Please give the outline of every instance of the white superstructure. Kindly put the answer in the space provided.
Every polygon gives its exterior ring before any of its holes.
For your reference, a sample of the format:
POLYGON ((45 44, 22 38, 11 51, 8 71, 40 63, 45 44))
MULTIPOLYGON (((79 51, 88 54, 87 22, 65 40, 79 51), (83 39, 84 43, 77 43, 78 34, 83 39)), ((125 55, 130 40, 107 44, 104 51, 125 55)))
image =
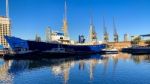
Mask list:
POLYGON ((57 31, 50 31, 50 33, 46 35, 50 35, 46 37, 49 37, 49 38, 46 39, 48 40, 49 39, 50 42, 58 42, 66 44, 70 43, 70 38, 69 37, 65 37, 64 35, 65 34, 57 31))

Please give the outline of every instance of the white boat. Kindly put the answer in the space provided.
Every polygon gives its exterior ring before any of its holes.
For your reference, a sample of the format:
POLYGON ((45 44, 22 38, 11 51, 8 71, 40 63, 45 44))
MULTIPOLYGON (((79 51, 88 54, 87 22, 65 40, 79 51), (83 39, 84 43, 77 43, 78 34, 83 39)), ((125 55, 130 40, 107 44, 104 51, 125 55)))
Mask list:
POLYGON ((118 49, 114 49, 116 48, 112 49, 102 49, 102 53, 107 54, 117 54, 119 52, 118 49))

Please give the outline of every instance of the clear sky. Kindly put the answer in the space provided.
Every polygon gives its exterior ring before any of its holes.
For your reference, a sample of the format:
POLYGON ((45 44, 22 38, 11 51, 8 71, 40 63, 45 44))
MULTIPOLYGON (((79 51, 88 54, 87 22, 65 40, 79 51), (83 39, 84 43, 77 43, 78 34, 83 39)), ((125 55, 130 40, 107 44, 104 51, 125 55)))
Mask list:
MULTIPOLYGON (((112 39, 113 32, 113 28, 112 21, 114 15, 117 29, 120 39, 123 39, 123 34, 128 33, 129 35, 142 34, 146 34, 150 33, 150 0, 67 0, 68 12, 68 22, 69 34, 71 38, 77 40, 79 35, 84 34, 88 39, 89 35, 90 15, 91 10, 92 12, 95 27, 98 37, 99 40, 102 40, 103 32, 103 16, 105 17, 106 23, 110 38, 112 39)), ((49 26, 54 30, 58 30, 60 31, 63 24, 64 8, 64 0, 9 0, 10 13, 10 17, 12 22, 12 32, 13 36, 20 37, 26 39, 33 39, 35 38, 35 34, 37 34, 41 36, 44 41, 45 37, 45 30, 47 26, 49 26)), ((0 15, 5 15, 5 0, 0 0, 0 15)))

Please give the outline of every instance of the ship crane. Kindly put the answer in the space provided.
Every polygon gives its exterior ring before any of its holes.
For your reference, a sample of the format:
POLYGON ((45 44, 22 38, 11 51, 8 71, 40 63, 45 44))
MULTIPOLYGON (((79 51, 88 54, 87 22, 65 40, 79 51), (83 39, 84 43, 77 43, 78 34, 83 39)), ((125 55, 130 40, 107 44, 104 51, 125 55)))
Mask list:
POLYGON ((117 31, 115 23, 115 20, 113 16, 113 22, 114 34, 114 42, 118 42, 119 41, 119 37, 117 31))
POLYGON ((109 40, 109 36, 107 30, 107 28, 105 24, 105 20, 103 16, 103 22, 104 34, 104 38, 103 36, 104 42, 108 42, 109 40))
POLYGON ((92 42, 97 43, 97 35, 95 29, 95 27, 93 23, 93 18, 91 14, 90 25, 90 42, 92 43, 94 43, 92 42))

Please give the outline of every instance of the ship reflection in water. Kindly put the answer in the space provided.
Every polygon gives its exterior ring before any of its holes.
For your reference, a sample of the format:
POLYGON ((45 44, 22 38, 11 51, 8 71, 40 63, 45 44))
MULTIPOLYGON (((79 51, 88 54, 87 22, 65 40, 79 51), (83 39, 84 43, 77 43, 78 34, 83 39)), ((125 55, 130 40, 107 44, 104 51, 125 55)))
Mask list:
POLYGON ((106 84, 150 84, 150 79, 149 81, 150 75, 150 56, 148 55, 143 55, 131 56, 133 55, 118 53, 120 54, 110 55, 94 55, 84 58, 76 57, 78 58, 71 58, 55 59, 51 59, 31 60, 13 60, 5 61, 2 59, 0 59, 0 84, 78 84, 99 84, 97 83, 106 84))

